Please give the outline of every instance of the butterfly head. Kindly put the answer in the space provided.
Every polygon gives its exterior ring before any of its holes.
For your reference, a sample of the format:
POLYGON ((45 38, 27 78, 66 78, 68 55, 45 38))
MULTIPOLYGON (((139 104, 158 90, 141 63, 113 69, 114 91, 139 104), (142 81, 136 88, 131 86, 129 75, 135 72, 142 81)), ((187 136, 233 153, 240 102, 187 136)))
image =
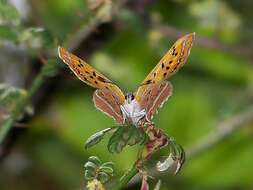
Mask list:
POLYGON ((135 98, 134 94, 130 92, 131 93, 127 93, 125 96, 125 100, 129 105, 135 98))

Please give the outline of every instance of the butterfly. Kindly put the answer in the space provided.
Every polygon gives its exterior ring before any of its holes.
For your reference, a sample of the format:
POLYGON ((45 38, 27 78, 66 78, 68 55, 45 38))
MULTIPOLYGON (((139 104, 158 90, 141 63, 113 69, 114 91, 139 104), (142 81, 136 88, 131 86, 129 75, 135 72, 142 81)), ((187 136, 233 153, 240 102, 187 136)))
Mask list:
POLYGON ((167 79, 177 72, 184 64, 189 55, 195 37, 195 33, 191 33, 177 40, 164 56, 144 80, 140 85, 135 93, 128 93, 124 94, 120 88, 113 82, 105 76, 96 70, 84 61, 76 56, 72 54, 62 47, 58 48, 59 57, 63 60, 79 79, 89 85, 97 89, 93 95, 93 99, 95 107, 114 119, 119 124, 132 124, 138 127, 141 122, 151 122, 154 115, 163 104, 172 94, 172 84, 167 79))

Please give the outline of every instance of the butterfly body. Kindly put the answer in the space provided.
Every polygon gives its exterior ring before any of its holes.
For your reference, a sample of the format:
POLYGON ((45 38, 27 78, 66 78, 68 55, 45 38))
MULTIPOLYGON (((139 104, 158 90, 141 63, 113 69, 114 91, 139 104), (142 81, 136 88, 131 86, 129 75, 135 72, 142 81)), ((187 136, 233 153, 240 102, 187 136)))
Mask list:
POLYGON ((146 114, 146 113, 145 109, 142 109, 137 101, 134 96, 133 93, 128 93, 127 95, 126 93, 124 104, 120 106, 121 112, 122 110, 123 117, 125 122, 130 123, 138 127, 140 121, 144 118, 145 118, 146 114))
POLYGON ((172 47, 164 56, 154 68, 147 76, 141 84, 135 93, 128 93, 125 95, 118 86, 102 74, 97 71, 84 61, 61 47, 58 48, 59 57, 63 60, 80 80, 97 89, 93 95, 93 100, 96 107, 98 109, 114 119, 119 124, 132 124, 138 127, 141 121, 150 122, 153 116, 164 103, 172 94, 172 86, 170 82, 165 79, 167 79, 178 71, 184 64, 190 52, 193 42, 195 34, 193 33, 185 36, 176 41, 172 47))

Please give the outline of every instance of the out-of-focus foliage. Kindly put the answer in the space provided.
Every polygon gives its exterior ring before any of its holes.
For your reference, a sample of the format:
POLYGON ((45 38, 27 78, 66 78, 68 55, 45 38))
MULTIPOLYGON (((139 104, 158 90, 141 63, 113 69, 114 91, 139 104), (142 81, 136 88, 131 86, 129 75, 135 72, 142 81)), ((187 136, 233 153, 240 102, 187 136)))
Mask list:
MULTIPOLYGON (((14 110, 16 106, 18 100, 24 98, 26 95, 26 91, 22 89, 15 88, 6 84, 0 84, 0 124, 2 125, 3 123, 10 115, 14 110)), ((30 107, 28 105, 27 107, 27 111, 31 113, 32 111, 30 107)))
MULTIPOLYGON (((231 117, 253 103, 252 102, 253 70, 252 66, 253 2, 247 1, 191 0, 157 0, 150 6, 145 7, 143 13, 136 13, 144 6, 141 2, 133 9, 122 8, 115 20, 113 29, 107 26, 106 33, 100 36, 103 30, 98 29, 93 32, 98 36, 90 42, 92 47, 96 47, 101 40, 103 44, 94 50, 89 57, 83 57, 87 54, 81 50, 89 45, 83 44, 77 54, 115 82, 126 92, 135 90, 147 74, 155 65, 172 44, 177 36, 196 31, 196 40, 186 64, 179 72, 170 79, 174 87, 173 95, 164 105, 154 119, 157 126, 176 139, 185 149, 213 130, 219 130, 216 126, 221 121, 231 117), (211 48, 209 41, 199 42, 200 38, 209 39, 216 44, 215 48, 211 48), (161 26, 168 27, 169 31, 162 30, 161 26)), ((75 78, 68 69, 62 65, 63 70, 56 79, 50 80, 43 91, 35 99, 43 95, 47 97, 36 106, 35 115, 29 123, 29 129, 23 130, 14 146, 0 165, 0 189, 6 190, 53 189, 81 189, 85 188, 83 173, 83 165, 90 155, 96 155, 103 160, 109 160, 115 163, 114 169, 116 178, 121 175, 136 161, 137 150, 135 146, 124 148, 120 154, 110 154, 107 150, 107 143, 100 143, 88 150, 84 150, 84 142, 95 132, 115 125, 112 120, 96 110, 92 102, 92 94, 94 90, 75 78)), ((56 55, 56 46, 68 38, 77 31, 80 26, 85 26, 96 14, 88 6, 87 2, 83 0, 43 0, 21 0, 30 7, 28 16, 24 21, 15 7, 20 5, 15 1, 0 0, 0 7, 0 77, 1 83, 9 83, 14 86, 23 87, 31 84, 41 65, 34 60, 35 55, 44 56, 45 51, 51 55, 56 55)), ((161 190, 185 189, 252 189, 253 168, 252 161, 253 154, 252 125, 239 131, 223 142, 190 160, 186 159, 185 165, 177 176, 166 175, 162 180, 161 190)), ((55 76, 56 70, 50 68, 49 75, 55 76)), ((105 136, 102 142, 108 142, 109 137, 105 136)), ((153 157, 155 163, 160 155, 153 157)), ((51 60, 59 65, 61 61, 51 60)), ((139 186, 128 189, 138 189, 139 186)))

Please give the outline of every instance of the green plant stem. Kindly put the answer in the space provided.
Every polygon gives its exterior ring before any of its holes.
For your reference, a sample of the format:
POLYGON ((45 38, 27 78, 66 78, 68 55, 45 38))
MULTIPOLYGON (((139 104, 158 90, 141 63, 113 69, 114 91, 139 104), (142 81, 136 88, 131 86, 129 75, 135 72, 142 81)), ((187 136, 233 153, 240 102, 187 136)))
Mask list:
POLYGON ((120 190, 128 184, 131 180, 138 172, 137 165, 139 160, 141 159, 144 148, 144 145, 140 145, 137 156, 137 161, 133 164, 132 168, 121 177, 119 181, 117 181, 117 184, 115 188, 113 189, 120 190))
POLYGON ((113 189, 118 190, 124 189, 122 188, 125 187, 128 183, 138 172, 136 165, 136 162, 129 171, 118 181, 117 182, 116 187, 113 189))
MULTIPOLYGON (((45 76, 43 71, 47 70, 43 68, 42 69, 42 70, 37 76, 32 84, 30 89, 25 97, 18 100, 17 104, 15 109, 10 116, 4 123, 1 128, 0 133, 0 144, 2 144, 6 136, 10 130, 11 128, 15 123, 20 115, 21 114, 22 114, 24 110, 26 105, 27 105, 31 98, 42 85, 44 81, 45 76)), ((42 67, 46 67, 49 65, 47 64, 46 64, 42 67)))

